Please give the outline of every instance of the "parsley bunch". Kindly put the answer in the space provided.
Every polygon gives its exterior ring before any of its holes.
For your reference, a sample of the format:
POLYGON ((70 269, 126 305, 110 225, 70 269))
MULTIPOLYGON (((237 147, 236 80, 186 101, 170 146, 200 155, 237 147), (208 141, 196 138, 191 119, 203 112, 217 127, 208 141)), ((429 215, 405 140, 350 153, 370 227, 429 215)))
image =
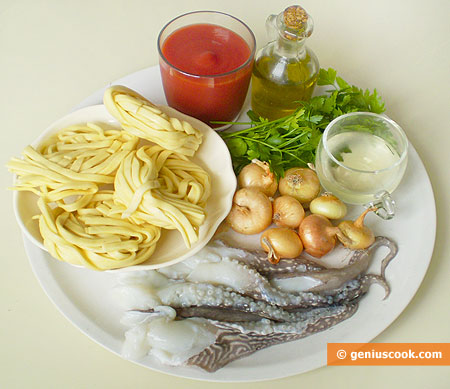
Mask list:
POLYGON ((230 151, 236 176, 241 169, 255 158, 269 163, 271 169, 278 178, 284 176, 284 172, 290 168, 304 166, 314 162, 316 150, 323 132, 328 124, 337 117, 350 112, 363 111, 378 113, 385 112, 384 104, 375 89, 372 93, 349 84, 338 75, 334 69, 320 69, 317 85, 322 86, 330 86, 334 89, 327 90, 327 94, 313 97, 308 101, 301 101, 298 108, 292 114, 272 121, 258 116, 252 111, 248 111, 249 123, 231 123, 249 125, 250 127, 237 131, 225 131, 219 134, 225 141, 230 151))

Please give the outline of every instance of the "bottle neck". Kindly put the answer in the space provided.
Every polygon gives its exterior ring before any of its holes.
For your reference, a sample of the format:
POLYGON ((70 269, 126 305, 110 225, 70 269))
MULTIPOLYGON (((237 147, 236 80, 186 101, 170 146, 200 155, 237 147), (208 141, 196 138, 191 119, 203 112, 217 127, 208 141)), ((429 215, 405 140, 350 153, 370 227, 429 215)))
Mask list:
POLYGON ((286 37, 279 36, 275 43, 275 49, 278 54, 282 56, 290 58, 295 57, 300 58, 306 55, 306 48, 305 43, 306 39, 297 40, 293 40, 285 38, 286 37))

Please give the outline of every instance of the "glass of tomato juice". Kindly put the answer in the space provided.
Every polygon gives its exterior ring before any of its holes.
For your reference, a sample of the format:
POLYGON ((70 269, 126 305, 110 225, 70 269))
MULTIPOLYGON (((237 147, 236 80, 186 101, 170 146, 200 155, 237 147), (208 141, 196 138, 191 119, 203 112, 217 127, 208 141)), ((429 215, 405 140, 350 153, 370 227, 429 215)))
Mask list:
POLYGON ((237 119, 245 102, 250 82, 256 43, 254 34, 245 23, 234 17, 224 13, 212 11, 196 11, 179 16, 168 23, 161 31, 158 38, 159 61, 163 87, 168 105, 186 114, 201 120, 217 130, 228 127, 212 121, 230 122, 237 119))

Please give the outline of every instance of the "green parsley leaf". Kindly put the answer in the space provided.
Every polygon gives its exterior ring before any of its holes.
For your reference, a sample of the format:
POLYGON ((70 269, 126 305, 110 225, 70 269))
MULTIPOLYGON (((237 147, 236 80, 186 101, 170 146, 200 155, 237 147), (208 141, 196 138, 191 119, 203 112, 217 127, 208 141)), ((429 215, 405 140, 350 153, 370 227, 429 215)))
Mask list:
POLYGON ((244 156, 246 154, 247 150, 247 146, 246 142, 239 138, 232 138, 226 141, 226 143, 230 153, 236 157, 244 156))
POLYGON ((333 85, 335 84, 337 72, 334 69, 330 68, 328 70, 322 69, 320 69, 318 78, 317 85, 333 85))
POLYGON ((349 88, 350 86, 345 80, 340 77, 336 77, 336 81, 340 89, 342 89, 349 88))

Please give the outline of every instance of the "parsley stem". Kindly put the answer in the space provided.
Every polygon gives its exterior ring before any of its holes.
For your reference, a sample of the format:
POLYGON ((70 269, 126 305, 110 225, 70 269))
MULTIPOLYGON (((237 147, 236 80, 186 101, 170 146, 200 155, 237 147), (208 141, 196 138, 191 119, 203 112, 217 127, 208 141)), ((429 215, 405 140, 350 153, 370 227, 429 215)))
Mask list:
POLYGON ((305 135, 306 131, 305 131, 281 144, 280 145, 279 147, 285 147, 295 142, 299 139, 305 135))
POLYGON ((209 123, 216 124, 222 124, 239 125, 251 125, 251 122, 235 122, 219 121, 212 121, 209 123))
POLYGON ((240 136, 241 139, 247 140, 252 142, 259 143, 271 149, 280 153, 280 155, 286 154, 306 165, 307 165, 307 163, 296 155, 288 151, 280 149, 267 143, 253 138, 249 138, 244 136, 240 136))
POLYGON ((265 127, 285 121, 291 117, 292 116, 287 116, 289 117, 284 117, 270 121, 266 122, 262 122, 254 126, 239 131, 231 132, 223 132, 221 135, 222 138, 226 138, 231 137, 238 135, 240 135, 248 132, 253 131, 256 129, 260 129, 261 127, 265 127))

